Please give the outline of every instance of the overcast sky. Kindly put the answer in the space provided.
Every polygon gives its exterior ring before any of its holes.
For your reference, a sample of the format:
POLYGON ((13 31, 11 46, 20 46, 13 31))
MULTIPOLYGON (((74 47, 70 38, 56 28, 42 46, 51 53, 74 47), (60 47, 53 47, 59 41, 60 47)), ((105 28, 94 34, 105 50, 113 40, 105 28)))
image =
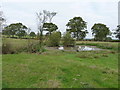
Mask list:
POLYGON ((76 16, 79 16, 83 18, 83 20, 87 22, 87 30, 89 31, 89 35, 88 33, 87 38, 92 38, 91 32, 91 28, 94 24, 95 23, 101 23, 105 24, 109 27, 111 31, 116 28, 116 27, 118 24, 118 1, 120 0, 4 0, 0 1, 1 10, 3 11, 4 15, 5 16, 7 20, 7 24, 15 23, 20 22, 32 29, 32 31, 38 32, 37 27, 36 12, 39 12, 43 10, 47 10, 52 12, 53 11, 57 12, 57 14, 53 19, 52 21, 58 26, 59 30, 59 31, 64 32, 66 31, 66 25, 69 20, 76 16))

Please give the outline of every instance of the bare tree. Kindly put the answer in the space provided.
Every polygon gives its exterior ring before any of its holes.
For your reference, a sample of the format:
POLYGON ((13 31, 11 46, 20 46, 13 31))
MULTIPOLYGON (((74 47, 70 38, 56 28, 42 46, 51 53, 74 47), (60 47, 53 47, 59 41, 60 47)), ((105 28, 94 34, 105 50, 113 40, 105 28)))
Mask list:
POLYGON ((44 9, 42 14, 42 12, 36 13, 37 14, 38 24, 38 29, 40 34, 39 37, 39 43, 41 47, 42 45, 43 37, 42 39, 43 33, 43 25, 47 20, 47 13, 44 9))
POLYGON ((43 10, 43 12, 36 13, 38 22, 38 29, 40 34, 39 37, 39 42, 41 47, 42 45, 43 37, 43 33, 44 29, 43 28, 43 24, 47 22, 49 20, 50 23, 52 19, 56 14, 55 12, 50 13, 49 11, 43 10))
POLYGON ((50 14, 49 10, 47 15, 49 19, 49 23, 51 23, 52 19, 57 13, 55 12, 51 12, 50 14))

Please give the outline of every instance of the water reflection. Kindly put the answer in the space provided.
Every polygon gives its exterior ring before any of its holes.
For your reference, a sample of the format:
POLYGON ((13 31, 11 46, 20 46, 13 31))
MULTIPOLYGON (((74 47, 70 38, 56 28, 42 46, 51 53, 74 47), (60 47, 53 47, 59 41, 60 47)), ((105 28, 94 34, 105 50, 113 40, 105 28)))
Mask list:
POLYGON ((69 47, 65 47, 61 46, 57 49, 61 50, 70 51, 86 51, 97 50, 101 50, 101 49, 94 46, 81 46, 69 47))
POLYGON ((85 51, 96 50, 100 50, 98 48, 90 46, 79 46, 78 50, 81 51, 85 51))

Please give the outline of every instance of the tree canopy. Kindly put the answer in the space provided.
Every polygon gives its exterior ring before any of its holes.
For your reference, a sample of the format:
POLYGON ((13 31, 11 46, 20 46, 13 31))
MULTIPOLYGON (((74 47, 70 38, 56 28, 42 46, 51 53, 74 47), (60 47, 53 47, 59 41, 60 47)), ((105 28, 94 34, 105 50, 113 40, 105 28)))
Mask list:
POLYGON ((63 35, 62 42, 64 46, 74 46, 75 44, 75 40, 72 38, 70 33, 68 32, 67 32, 63 35))
POLYGON ((115 33, 113 34, 116 34, 116 39, 117 37, 120 41, 120 25, 118 25, 115 33))
POLYGON ((94 24, 92 28, 91 27, 92 33, 94 36, 95 41, 96 40, 101 40, 99 41, 103 40, 106 40, 107 36, 111 34, 110 30, 109 29, 106 25, 99 23, 98 24, 94 24))
POLYGON ((37 35, 33 32, 31 32, 30 35, 31 37, 35 37, 37 35))
POLYGON ((23 36, 25 36, 26 32, 26 31, 28 28, 24 25, 21 23, 14 23, 12 24, 11 24, 5 27, 3 31, 3 34, 7 35, 11 36, 10 35, 14 36, 15 35, 19 36, 19 38, 23 36))
POLYGON ((48 33, 51 34, 51 32, 56 31, 58 29, 57 25, 56 25, 52 23, 44 23, 43 27, 45 31, 46 31, 50 32, 48 33))
POLYGON ((48 47, 49 46, 59 46, 61 38, 61 33, 58 31, 53 32, 51 35, 50 34, 47 42, 48 47))
POLYGON ((76 37, 78 41, 79 40, 85 38, 86 34, 88 33, 87 30, 85 30, 87 27, 87 25, 85 21, 80 17, 74 17, 74 18, 69 20, 69 22, 65 25, 68 27, 67 32, 68 30, 71 34, 72 32, 72 34, 75 39, 76 37))

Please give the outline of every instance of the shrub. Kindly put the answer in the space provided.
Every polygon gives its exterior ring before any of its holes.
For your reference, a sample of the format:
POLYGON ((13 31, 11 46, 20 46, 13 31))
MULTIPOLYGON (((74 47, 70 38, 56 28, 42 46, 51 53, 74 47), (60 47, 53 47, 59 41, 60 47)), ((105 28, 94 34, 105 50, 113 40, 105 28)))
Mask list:
POLYGON ((69 32, 65 33, 67 34, 64 34, 62 41, 64 42, 62 42, 63 46, 68 46, 66 47, 70 46, 74 46, 75 45, 75 41, 71 36, 69 32))
POLYGON ((46 43, 47 43, 47 46, 52 46, 50 47, 59 46, 61 38, 61 33, 59 32, 53 32, 49 37, 46 43))
POLYGON ((29 45, 21 50, 22 51, 32 53, 41 53, 46 51, 47 50, 43 47, 39 47, 41 46, 37 43, 29 43, 29 45))
POLYGON ((105 41, 112 41, 112 38, 110 37, 106 37, 105 41))

